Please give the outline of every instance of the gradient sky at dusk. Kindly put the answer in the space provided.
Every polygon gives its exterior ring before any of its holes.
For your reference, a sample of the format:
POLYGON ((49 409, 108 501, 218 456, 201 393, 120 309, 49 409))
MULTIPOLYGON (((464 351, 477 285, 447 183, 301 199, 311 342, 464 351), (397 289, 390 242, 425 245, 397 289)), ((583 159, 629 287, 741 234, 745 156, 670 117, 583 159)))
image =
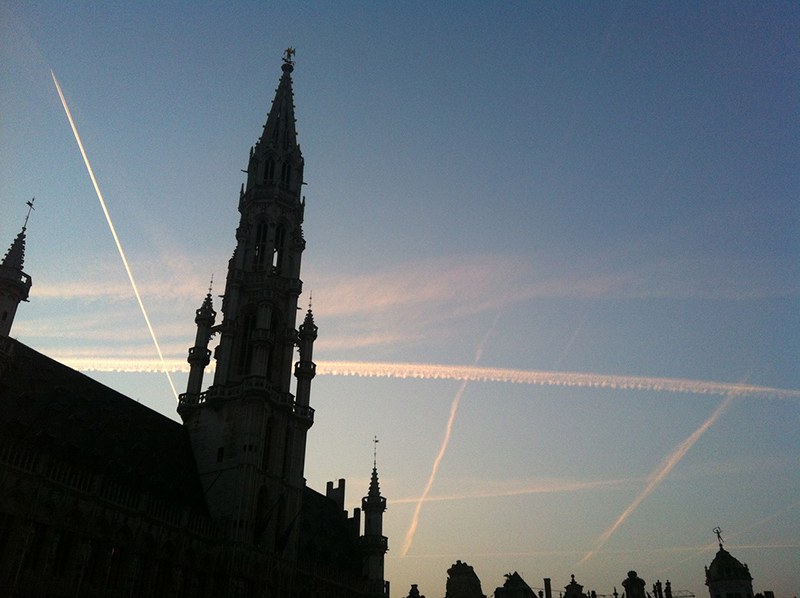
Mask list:
MULTIPOLYGON (((34 280, 29 303, 21 305, 12 334, 23 342, 92 376, 176 420, 175 401, 164 374, 154 370, 157 357, 49 74, 58 76, 169 364, 182 367, 195 331, 193 320, 213 273, 215 295, 221 293, 238 217, 236 207, 249 149, 259 136, 279 78, 283 49, 296 46, 295 104, 307 186, 302 305, 311 294, 320 335, 314 351, 321 371, 311 390, 316 422, 309 434, 306 473, 310 486, 323 491, 327 479, 347 478, 349 508, 366 493, 376 434, 382 493, 388 498, 386 571, 395 597, 405 596, 413 582, 430 598, 443 597, 447 568, 459 558, 474 566, 488 595, 515 569, 537 589, 548 576, 559 591, 573 572, 586 589, 609 595, 633 568, 650 584, 670 578, 673 588, 707 596, 702 572, 717 550, 712 528, 721 526, 728 550, 750 566, 756 590, 794 597, 800 584, 800 308, 800 6, 796 3, 404 3, 0 2, 0 251, 5 252, 25 219, 25 201, 37 196, 29 226, 25 267, 34 280), (749 384, 793 391, 781 397, 530 384, 524 373, 539 370, 749 384), (373 377, 341 375, 373 363, 403 364, 519 369, 518 382, 470 381, 432 377, 373 377), (406 556, 403 543, 438 452, 455 397, 460 396, 450 440, 406 556)), ((173 374, 179 392, 185 388, 186 373, 173 374)))

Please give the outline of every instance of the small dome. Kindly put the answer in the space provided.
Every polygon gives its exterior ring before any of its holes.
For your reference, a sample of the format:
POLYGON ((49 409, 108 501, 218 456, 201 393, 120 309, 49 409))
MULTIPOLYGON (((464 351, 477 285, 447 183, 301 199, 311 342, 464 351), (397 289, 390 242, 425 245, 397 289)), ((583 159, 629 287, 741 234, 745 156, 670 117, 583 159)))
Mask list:
POLYGON ((710 566, 706 568, 706 583, 720 581, 739 581, 744 580, 751 581, 752 579, 747 566, 739 561, 723 548, 720 548, 710 566))

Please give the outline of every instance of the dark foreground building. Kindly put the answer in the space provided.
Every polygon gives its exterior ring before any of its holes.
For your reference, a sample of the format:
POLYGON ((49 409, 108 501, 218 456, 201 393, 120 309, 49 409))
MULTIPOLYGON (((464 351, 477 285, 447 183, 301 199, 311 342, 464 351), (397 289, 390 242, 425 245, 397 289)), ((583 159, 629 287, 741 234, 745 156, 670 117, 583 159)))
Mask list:
POLYGON ((23 270, 25 227, 0 264, 0 596, 39 597, 140 597, 144 596, 229 597, 352 597, 389 598, 389 587, 383 576, 387 539, 381 531, 386 499, 381 496, 375 464, 368 493, 351 516, 344 509, 344 480, 329 484, 324 495, 306 487, 304 476, 306 436, 314 420, 309 394, 315 373, 312 351, 317 330, 310 307, 300 327, 296 327, 303 239, 303 160, 296 136, 291 76, 293 50, 286 50, 280 82, 261 137, 250 152, 246 182, 239 194, 240 219, 218 325, 210 293, 196 313, 196 341, 189 351, 190 377, 178 408, 183 426, 8 337, 18 303, 27 299, 32 280, 23 270), (203 370, 210 362, 209 340, 219 334, 214 383, 203 392, 203 370), (292 362, 297 347, 300 360, 292 362))

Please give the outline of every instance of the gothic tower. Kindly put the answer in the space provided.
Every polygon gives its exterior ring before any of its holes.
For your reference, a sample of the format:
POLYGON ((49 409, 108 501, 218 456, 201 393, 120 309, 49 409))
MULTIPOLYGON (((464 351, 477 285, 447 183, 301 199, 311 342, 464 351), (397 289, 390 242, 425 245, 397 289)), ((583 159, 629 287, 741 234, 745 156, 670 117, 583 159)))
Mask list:
POLYGON ((300 290, 300 263, 305 244, 301 227, 305 203, 302 197, 303 159, 296 135, 291 74, 294 50, 290 48, 285 53, 280 81, 260 139, 250 151, 246 183, 239 192, 240 221, 236 233, 236 247, 230 260, 221 308, 222 322, 216 327, 210 294, 197 314, 197 338, 188 358, 191 366, 187 392, 180 397, 178 411, 188 431, 211 513, 233 541, 248 543, 290 558, 295 558, 304 476, 306 435, 313 422, 313 410, 309 405, 311 381, 316 373, 311 351, 318 332, 310 308, 299 330, 295 328, 300 290), (208 337, 218 332, 220 341, 215 351, 216 369, 213 383, 206 392, 200 392, 203 369, 208 362, 208 337), (296 396, 291 393, 292 362, 296 345, 301 357, 294 370, 297 379, 296 396))
POLYGON ((20 302, 27 301, 32 283, 32 278, 23 271, 27 221, 33 206, 33 200, 26 203, 29 207, 28 215, 20 232, 14 240, 0 264, 0 337, 9 337, 11 329, 17 308, 20 302))
POLYGON ((387 537, 383 535, 383 514, 386 510, 386 498, 381 497, 375 455, 368 495, 362 498, 362 510, 365 522, 364 533, 361 539, 361 546, 364 576, 371 582, 371 596, 380 597, 388 595, 384 581, 384 556, 388 549, 388 542, 387 537))

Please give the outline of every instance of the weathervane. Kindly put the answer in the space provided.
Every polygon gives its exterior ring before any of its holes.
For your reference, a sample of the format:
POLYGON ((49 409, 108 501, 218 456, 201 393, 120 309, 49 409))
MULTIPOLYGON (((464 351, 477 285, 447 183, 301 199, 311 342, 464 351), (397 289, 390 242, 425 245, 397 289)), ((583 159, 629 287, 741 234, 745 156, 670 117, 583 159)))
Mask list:
POLYGON ((294 64, 293 57, 296 52, 295 48, 289 47, 285 50, 283 59, 284 63, 292 65, 294 64))
POLYGON ((27 223, 31 213, 31 211, 35 209, 33 206, 34 200, 35 202, 35 197, 34 198, 33 196, 31 200, 26 202, 26 204, 29 208, 23 225, 23 229, 27 228, 27 223))
POLYGON ((377 445, 379 441, 377 437, 378 436, 374 436, 373 441, 374 446, 373 449, 373 466, 375 470, 376 468, 377 456, 377 445))
POLYGON ((718 541, 720 549, 724 548, 723 547, 723 540, 721 534, 722 531, 720 527, 715 527, 712 531, 716 534, 718 541))

